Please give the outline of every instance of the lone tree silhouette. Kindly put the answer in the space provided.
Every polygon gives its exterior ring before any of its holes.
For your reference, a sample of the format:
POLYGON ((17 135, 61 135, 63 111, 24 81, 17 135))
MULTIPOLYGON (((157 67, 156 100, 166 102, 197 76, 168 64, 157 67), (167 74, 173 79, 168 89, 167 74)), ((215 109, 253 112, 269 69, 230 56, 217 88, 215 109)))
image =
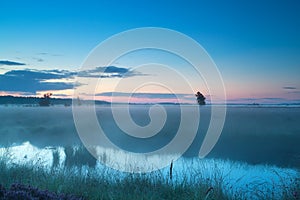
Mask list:
POLYGON ((205 99, 206 99, 203 94, 198 91, 195 95, 197 97, 197 101, 199 105, 205 105, 206 104, 205 99))
POLYGON ((46 93, 45 95, 44 93, 44 98, 43 98, 39 101, 39 105, 42 106, 49 106, 50 104, 50 96, 52 96, 52 93, 46 93))

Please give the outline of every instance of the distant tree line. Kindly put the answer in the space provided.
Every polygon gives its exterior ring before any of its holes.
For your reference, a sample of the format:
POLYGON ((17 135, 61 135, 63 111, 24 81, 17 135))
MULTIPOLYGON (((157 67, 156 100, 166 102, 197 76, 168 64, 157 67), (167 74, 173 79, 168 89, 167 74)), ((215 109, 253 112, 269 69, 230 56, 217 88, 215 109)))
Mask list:
MULTIPOLYGON (((24 96, 20 97, 10 96, 0 96, 0 105, 7 105, 11 104, 24 105, 35 105, 39 106, 39 103, 46 98, 44 97, 28 97, 24 96)), ((72 103, 72 99, 68 98, 64 99, 60 98, 51 98, 50 101, 50 105, 71 105, 72 103)), ((111 103, 104 101, 100 101, 98 100, 94 103, 98 105, 106 104, 110 104, 111 103)), ((82 103, 84 103, 83 101, 82 103)))

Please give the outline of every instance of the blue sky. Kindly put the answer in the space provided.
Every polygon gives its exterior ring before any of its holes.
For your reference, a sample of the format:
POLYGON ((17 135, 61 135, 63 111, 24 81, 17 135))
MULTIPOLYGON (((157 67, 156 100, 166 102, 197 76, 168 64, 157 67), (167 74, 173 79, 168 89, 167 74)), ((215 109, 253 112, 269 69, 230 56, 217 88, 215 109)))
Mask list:
MULTIPOLYGON (((300 102, 300 37, 300 1, 295 1, 175 1, 55 1, 4 1, 0 3, 1 10, 0 15, 0 88, 1 94, 22 93, 40 94, 48 90, 55 91, 59 94, 71 94, 70 84, 72 77, 68 76, 59 81, 55 77, 52 70, 68 70, 60 72, 60 76, 70 75, 79 68, 91 50, 108 37, 129 29, 143 27, 162 27, 172 29, 184 33, 198 42, 205 48, 217 65, 223 77, 227 95, 229 101, 234 102, 244 101, 249 102, 263 102, 267 99, 271 102, 300 102), (27 74, 36 71, 40 73, 50 73, 54 77, 50 79, 43 79, 34 76, 32 84, 42 84, 34 90, 24 87, 30 87, 30 81, 24 85, 20 79, 15 79, 11 82, 9 74, 13 74, 19 70, 27 74), (26 65, 18 65, 8 62, 15 62, 26 65)), ((167 91, 146 89, 150 93, 163 93, 167 91)), ((121 68, 128 67, 132 62, 127 60, 126 66, 117 66, 121 68)), ((106 84, 110 84, 115 77, 109 77, 106 84)), ((137 58, 138 54, 134 59, 147 60, 146 56, 137 58)), ((208 96, 214 94, 208 94, 204 88, 204 93, 208 96)))

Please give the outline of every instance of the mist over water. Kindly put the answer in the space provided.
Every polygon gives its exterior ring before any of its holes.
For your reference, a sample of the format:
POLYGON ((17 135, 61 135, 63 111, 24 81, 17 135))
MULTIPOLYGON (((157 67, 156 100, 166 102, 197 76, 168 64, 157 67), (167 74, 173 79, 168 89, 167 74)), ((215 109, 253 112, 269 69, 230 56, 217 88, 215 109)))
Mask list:
POLYGON ((261 164, 265 163, 285 167, 300 167, 300 148, 299 144, 300 138, 300 108, 278 107, 271 108, 265 107, 260 108, 258 107, 241 108, 229 108, 223 132, 218 143, 210 154, 210 157, 228 158, 234 160, 240 160, 245 161, 251 164, 261 164))
MULTIPOLYGON (((266 107, 246 106, 244 107, 228 107, 225 124, 220 138, 213 150, 208 154, 208 158, 219 158, 246 162, 250 164, 269 164, 284 167, 300 167, 300 148, 298 144, 300 140, 300 107, 266 107)), ((0 143, 1 147, 17 146, 27 142, 34 146, 42 149, 46 147, 62 147, 80 145, 81 143, 74 124, 71 108, 63 107, 51 107, 47 108, 35 107, 0 107, 0 111, 2 116, 0 122, 0 130, 1 138, 0 143)), ((115 122, 109 106, 97 106, 96 111, 99 123, 108 138, 121 149, 131 152, 142 153, 154 151, 161 148, 170 142, 176 134, 180 123, 180 106, 174 105, 168 105, 164 107, 168 116, 165 124, 157 134, 148 138, 139 138, 128 135, 121 130, 115 122)), ((183 157, 197 157, 201 145, 209 124, 211 111, 210 106, 204 106, 202 107, 194 106, 194 109, 200 109, 200 120, 197 134, 192 144, 184 154, 183 157)), ((133 121, 140 126, 145 126, 150 123, 149 110, 150 106, 130 105, 130 113, 133 121)), ((189 124, 183 129, 187 134, 191 134, 189 124)), ((192 118, 188 120, 192 123, 194 119, 192 118)), ((178 153, 174 148, 174 153, 178 153)), ((121 105, 119 109, 123 109, 121 105)))

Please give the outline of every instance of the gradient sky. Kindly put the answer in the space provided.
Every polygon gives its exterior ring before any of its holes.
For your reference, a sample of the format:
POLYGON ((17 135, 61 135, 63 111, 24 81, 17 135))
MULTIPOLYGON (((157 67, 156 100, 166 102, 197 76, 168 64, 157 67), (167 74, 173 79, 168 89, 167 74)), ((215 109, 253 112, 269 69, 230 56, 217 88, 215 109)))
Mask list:
MULTIPOLYGON (((218 67, 224 80, 228 102, 252 102, 278 103, 287 102, 291 103, 300 102, 300 2, 296 0, 278 1, 173 1, 144 0, 124 1, 60 1, 56 0, 48 1, 28 1, 1 0, 0 5, 0 94, 39 94, 48 91, 52 91, 58 96, 70 95, 72 91, 71 85, 73 73, 78 70, 90 51, 101 42, 114 34, 134 28, 145 27, 160 27, 172 29, 183 33, 194 39, 203 46, 210 55, 218 67), (23 88, 42 83, 34 89, 23 88), (55 72, 56 68, 65 72, 55 72), (24 77, 16 79, 16 75, 24 77)), ((157 58, 154 51, 147 54, 142 52, 115 62, 117 76, 110 76, 105 79, 106 89, 99 90, 98 98, 107 99, 106 93, 111 92, 115 80, 121 77, 122 70, 134 67, 139 63, 147 62, 153 58, 157 58)), ((139 91, 143 93, 138 101, 149 98, 145 93, 169 93, 165 90, 149 87, 139 91)), ((172 64, 177 59, 167 55, 162 55, 163 63, 172 64)), ((152 100, 157 101, 161 100, 166 101, 174 99, 166 94, 165 99, 158 95, 153 95, 152 100)), ((212 95, 199 82, 199 88, 192 88, 196 90, 200 90, 207 96, 212 95)), ((193 98, 189 92, 179 91, 183 97, 193 98)), ((178 64, 176 67, 189 72, 188 66, 178 64)), ((121 99, 127 91, 118 91, 121 99)))

